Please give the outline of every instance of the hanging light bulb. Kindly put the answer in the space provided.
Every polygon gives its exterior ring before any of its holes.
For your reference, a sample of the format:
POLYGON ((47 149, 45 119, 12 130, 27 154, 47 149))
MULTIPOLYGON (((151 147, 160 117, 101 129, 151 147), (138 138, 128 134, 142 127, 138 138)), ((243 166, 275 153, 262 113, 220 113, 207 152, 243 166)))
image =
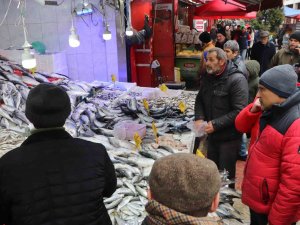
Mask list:
POLYGON ((107 40, 111 40, 112 36, 112 35, 108 28, 109 26, 107 23, 105 26, 105 30, 103 34, 103 39, 107 41, 107 40))
POLYGON ((25 19, 23 15, 22 16, 22 22, 23 26, 24 36, 25 41, 23 46, 24 52, 22 54, 22 66, 27 69, 31 69, 35 67, 36 67, 37 64, 35 56, 30 52, 30 48, 33 47, 28 43, 27 38, 25 23, 25 19))
POLYGON ((132 36, 133 34, 133 30, 131 25, 130 25, 128 26, 127 27, 125 32, 126 34, 126 36, 132 36))
POLYGON ((72 25, 70 30, 69 41, 69 46, 75 48, 79 46, 80 46, 80 42, 79 37, 76 33, 76 30, 73 24, 73 18, 72 20, 72 25))
POLYGON ((35 67, 36 67, 37 64, 36 59, 34 56, 35 55, 31 53, 30 50, 31 45, 27 42, 27 43, 25 42, 23 46, 24 50, 24 52, 22 54, 22 66, 27 69, 31 69, 35 67))
POLYGON ((130 0, 126 0, 126 7, 128 15, 127 20, 127 27, 125 32, 126 36, 132 36, 133 34, 133 29, 131 23, 131 5, 130 7, 131 2, 130 0))

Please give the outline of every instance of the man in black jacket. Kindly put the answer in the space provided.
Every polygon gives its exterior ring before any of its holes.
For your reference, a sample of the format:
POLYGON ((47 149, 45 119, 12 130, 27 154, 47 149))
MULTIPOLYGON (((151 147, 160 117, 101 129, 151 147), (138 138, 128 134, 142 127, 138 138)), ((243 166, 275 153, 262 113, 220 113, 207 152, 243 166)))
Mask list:
POLYGON ((0 224, 29 225, 52 225, 56 224, 73 225, 107 225, 112 224, 103 202, 103 197, 110 197, 116 189, 116 177, 114 167, 103 145, 73 138, 64 130, 63 125, 71 111, 70 100, 66 92, 59 87, 49 84, 41 84, 29 91, 25 113, 28 119, 32 122, 36 129, 21 146, 5 154, 0 160, 0 224))
POLYGON ((275 45, 269 41, 269 32, 267 31, 261 31, 260 34, 260 41, 257 42, 253 45, 250 58, 252 59, 250 60, 255 60, 259 62, 260 66, 260 71, 259 75, 263 74, 264 72, 270 68, 270 63, 272 59, 273 56, 275 55, 276 51, 275 45))
POLYGON ((209 122, 205 129, 205 130, 208 135, 208 148, 207 157, 215 162, 220 170, 225 169, 229 171, 229 178, 235 178, 235 166, 241 143, 241 135, 235 128, 234 123, 236 115, 247 105, 248 99, 248 85, 245 77, 235 64, 230 61, 227 61, 226 53, 221 49, 217 48, 213 48, 208 51, 206 66, 207 72, 203 78, 199 92, 196 98, 195 109, 195 125, 198 126, 204 121, 209 122))

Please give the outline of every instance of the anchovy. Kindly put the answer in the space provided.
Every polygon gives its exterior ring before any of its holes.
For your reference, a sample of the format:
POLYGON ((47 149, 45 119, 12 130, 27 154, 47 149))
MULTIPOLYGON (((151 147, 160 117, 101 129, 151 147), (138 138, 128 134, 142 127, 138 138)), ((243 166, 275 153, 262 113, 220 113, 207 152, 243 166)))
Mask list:
POLYGON ((124 197, 124 194, 114 194, 109 198, 104 199, 104 201, 103 201, 105 204, 113 202, 119 199, 124 197))
POLYGON ((116 199, 115 201, 105 205, 106 209, 110 209, 114 208, 119 205, 122 201, 122 198, 118 198, 120 199, 116 199))
POLYGON ((134 196, 129 196, 125 197, 119 205, 118 204, 117 211, 120 211, 121 208, 125 206, 130 202, 133 197, 134 196))
POLYGON ((135 193, 136 196, 137 192, 134 186, 130 183, 126 181, 124 181, 125 186, 126 186, 134 193, 135 193))
POLYGON ((146 198, 147 198, 147 191, 137 185, 135 187, 137 192, 142 196, 146 198))

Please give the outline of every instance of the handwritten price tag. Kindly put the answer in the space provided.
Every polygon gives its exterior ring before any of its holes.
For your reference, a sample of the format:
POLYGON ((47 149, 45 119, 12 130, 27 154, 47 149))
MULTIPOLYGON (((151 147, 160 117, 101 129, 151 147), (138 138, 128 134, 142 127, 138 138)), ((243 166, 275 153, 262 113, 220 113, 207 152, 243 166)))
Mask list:
POLYGON ((159 85, 161 86, 159 87, 161 91, 165 92, 169 89, 168 88, 165 84, 161 84, 163 85, 159 85))
POLYGON ((202 158, 206 158, 205 157, 201 150, 199 149, 196 150, 196 155, 202 158))
POLYGON ((112 74, 111 77, 112 82, 115 83, 116 81, 116 75, 112 74))
POLYGON ((178 107, 179 105, 179 111, 180 109, 181 113, 184 113, 186 109, 186 106, 184 102, 182 101, 180 101, 178 107))
POLYGON ((136 133, 135 133, 133 138, 135 143, 136 149, 141 150, 141 146, 142 140, 137 131, 136 133))
POLYGON ((147 100, 145 99, 143 99, 143 104, 145 109, 146 109, 148 113, 149 115, 149 105, 147 100))
POLYGON ((158 142, 158 133, 157 128, 154 122, 152 122, 152 128, 155 138, 157 144, 158 142))
POLYGON ((31 69, 29 69, 29 71, 32 75, 33 74, 36 72, 37 68, 35 67, 31 69))

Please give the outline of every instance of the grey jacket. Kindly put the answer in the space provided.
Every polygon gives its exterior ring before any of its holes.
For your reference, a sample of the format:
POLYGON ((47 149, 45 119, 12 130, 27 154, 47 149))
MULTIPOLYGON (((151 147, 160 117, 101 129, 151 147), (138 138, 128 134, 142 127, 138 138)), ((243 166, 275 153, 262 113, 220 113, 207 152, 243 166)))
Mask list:
POLYGON ((248 104, 248 84, 246 78, 239 69, 238 66, 230 61, 228 61, 225 71, 219 76, 215 76, 207 74, 203 77, 198 95, 197 94, 195 105, 195 120, 200 120, 211 121, 216 132, 210 134, 212 139, 221 141, 238 139, 241 135, 235 128, 234 124, 235 118, 240 111, 248 104))
POLYGON ((248 71, 242 58, 239 54, 235 59, 232 60, 234 64, 236 64, 239 68, 239 69, 243 74, 246 78, 247 80, 249 76, 249 75, 248 71))

